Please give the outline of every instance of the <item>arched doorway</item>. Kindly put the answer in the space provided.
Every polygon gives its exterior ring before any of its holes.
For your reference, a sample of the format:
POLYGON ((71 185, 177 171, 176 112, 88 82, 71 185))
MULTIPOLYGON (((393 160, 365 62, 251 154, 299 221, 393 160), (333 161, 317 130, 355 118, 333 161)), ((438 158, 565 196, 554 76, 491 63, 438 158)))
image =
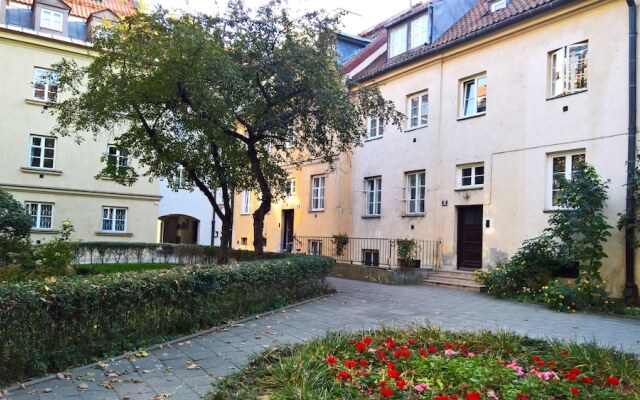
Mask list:
POLYGON ((200 221, 197 219, 186 215, 174 214, 160 217, 161 225, 161 234, 160 241, 163 243, 190 244, 198 244, 198 233, 200 221))

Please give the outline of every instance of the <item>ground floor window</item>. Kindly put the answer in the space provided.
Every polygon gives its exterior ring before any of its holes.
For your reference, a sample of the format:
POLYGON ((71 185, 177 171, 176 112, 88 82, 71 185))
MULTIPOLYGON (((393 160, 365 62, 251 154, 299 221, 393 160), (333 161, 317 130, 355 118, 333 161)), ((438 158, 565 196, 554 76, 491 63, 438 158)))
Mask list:
POLYGON ((49 204, 28 202, 25 206, 27 214, 31 217, 32 223, 32 229, 52 229, 53 215, 53 204, 49 204))
POLYGON ((379 266, 379 250, 373 249, 363 249, 362 251, 363 255, 362 257, 364 266, 365 265, 372 266, 379 266))
POLYGON ((106 232, 126 232, 127 209, 123 208, 107 207, 103 207, 101 231, 106 232))

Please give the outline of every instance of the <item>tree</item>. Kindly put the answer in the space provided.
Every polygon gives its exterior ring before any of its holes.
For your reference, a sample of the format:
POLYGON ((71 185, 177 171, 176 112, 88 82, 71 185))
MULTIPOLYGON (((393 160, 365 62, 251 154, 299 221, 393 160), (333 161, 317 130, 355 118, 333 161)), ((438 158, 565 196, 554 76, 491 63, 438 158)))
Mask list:
POLYGON ((9 264, 15 262, 16 254, 21 253, 28 249, 30 242, 29 240, 32 223, 31 218, 25 211, 25 207, 9 193, 0 189, 0 264, 9 264))
POLYGON ((73 61, 65 60, 53 67, 59 76, 60 90, 70 94, 53 112, 57 114, 56 134, 67 135, 77 131, 99 134, 121 130, 115 143, 127 148, 145 171, 108 162, 104 171, 121 183, 129 184, 142 176, 174 178, 180 165, 209 201, 222 222, 222 253, 226 253, 232 221, 231 196, 247 188, 260 193, 262 201, 254 214, 254 244, 258 257, 263 253, 262 235, 265 215, 270 209, 271 203, 283 190, 287 175, 282 164, 299 164, 310 158, 323 159, 331 169, 338 157, 359 143, 366 134, 365 117, 371 113, 399 126, 402 118, 391 102, 385 101, 376 87, 346 88, 335 50, 336 19, 314 11, 292 19, 278 0, 274 0, 253 14, 240 1, 229 3, 229 13, 223 17, 184 14, 172 15, 160 8, 148 15, 138 14, 125 18, 122 22, 104 26, 95 37, 96 54, 90 66, 80 67, 73 61), (211 188, 221 188, 224 208, 219 208, 211 188))

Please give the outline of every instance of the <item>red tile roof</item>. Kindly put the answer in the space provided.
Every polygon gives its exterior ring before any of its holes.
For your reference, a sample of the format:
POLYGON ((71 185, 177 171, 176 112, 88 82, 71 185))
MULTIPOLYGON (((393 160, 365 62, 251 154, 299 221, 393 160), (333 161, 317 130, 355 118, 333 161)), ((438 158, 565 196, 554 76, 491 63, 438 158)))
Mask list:
MULTIPOLYGON (((135 13, 137 7, 134 0, 60 0, 71 7, 70 15, 86 19, 93 13, 107 9, 111 10, 116 14, 121 17, 135 13)), ((31 5, 34 0, 10 0, 13 2, 31 5)))
MULTIPOLYGON (((455 23, 439 38, 430 44, 413 49, 389 60, 386 52, 355 76, 355 80, 363 80, 371 78, 379 74, 410 62, 439 52, 463 42, 473 35, 487 34, 517 22, 523 18, 533 18, 542 13, 556 9, 566 4, 579 2, 581 0, 510 0, 506 8, 494 12, 490 12, 490 5, 496 0, 478 0, 467 13, 455 23)), ((417 12, 412 9, 412 13, 417 12)))
POLYGON ((387 43, 387 35, 380 35, 364 48, 361 50, 344 65, 342 70, 344 74, 349 73, 374 53, 382 46, 387 43))
POLYGON ((372 38, 376 37, 385 32, 385 27, 393 24, 400 21, 404 18, 419 12, 423 10, 428 7, 428 5, 436 1, 442 1, 440 0, 425 0, 424 2, 413 5, 412 7, 397 14, 369 28, 362 32, 357 36, 368 38, 372 38))

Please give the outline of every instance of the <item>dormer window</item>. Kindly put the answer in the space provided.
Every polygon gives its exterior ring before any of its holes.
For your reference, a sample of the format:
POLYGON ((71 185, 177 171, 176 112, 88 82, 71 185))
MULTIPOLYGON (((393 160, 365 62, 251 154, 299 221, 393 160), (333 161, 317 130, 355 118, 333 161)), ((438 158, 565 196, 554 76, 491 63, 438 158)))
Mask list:
POLYGON ((61 32, 63 29, 62 25, 63 17, 63 13, 54 11, 47 9, 42 9, 41 16, 40 27, 61 32))
POLYGON ((393 27, 388 30, 388 57, 392 58, 406 52, 408 50, 413 49, 426 44, 430 42, 430 32, 429 15, 425 13, 400 25, 393 27))
POLYGON ((492 3, 491 2, 490 9, 492 13, 498 11, 498 10, 506 8, 507 4, 507 0, 499 0, 492 3))

